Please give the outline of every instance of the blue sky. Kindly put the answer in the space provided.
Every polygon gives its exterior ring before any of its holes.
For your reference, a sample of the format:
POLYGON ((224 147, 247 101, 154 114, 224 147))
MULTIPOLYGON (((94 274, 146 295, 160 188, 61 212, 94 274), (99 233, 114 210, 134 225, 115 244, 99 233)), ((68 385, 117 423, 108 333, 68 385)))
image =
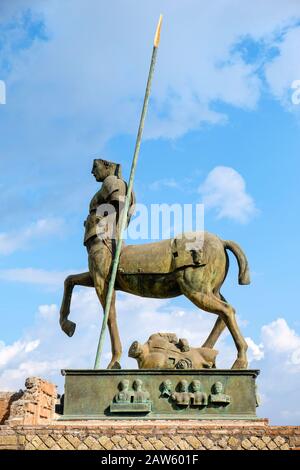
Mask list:
MULTIPOLYGON (((64 276, 69 272, 78 272, 87 267, 87 256, 82 244, 83 226, 89 200, 98 187, 90 174, 92 159, 99 156, 122 163, 124 176, 128 178, 150 57, 153 34, 159 13, 164 12, 164 21, 150 107, 136 176, 135 189, 139 203, 205 203, 205 228, 223 238, 236 240, 245 250, 251 267, 252 281, 250 286, 238 286, 236 262, 233 257, 223 293, 236 309, 243 334, 249 339, 251 367, 261 369, 260 390, 263 402, 257 414, 270 418, 273 423, 299 424, 300 320, 296 294, 299 288, 298 212, 299 202, 299 105, 293 104, 292 82, 299 79, 300 4, 297 0, 236 2, 232 0, 204 1, 155 1, 144 3, 131 0, 105 2, 90 0, 0 1, 0 79, 6 83, 6 105, 0 105, 0 161, 1 181, 0 274, 1 282, 0 389, 18 389, 28 375, 41 375, 62 386, 59 370, 63 367, 92 367, 101 315, 93 291, 76 289, 72 314, 79 326, 71 340, 60 332, 57 320, 64 276)), ((143 341, 156 330, 174 331, 196 345, 207 335, 214 319, 204 312, 199 313, 183 298, 167 301, 138 299, 119 293, 118 300, 119 323, 124 347, 123 366, 136 366, 127 356, 128 345, 135 339, 143 341)), ((230 367, 235 354, 231 338, 225 334, 218 344, 220 367, 230 367)), ((108 362, 109 346, 107 341, 103 366, 108 362)))

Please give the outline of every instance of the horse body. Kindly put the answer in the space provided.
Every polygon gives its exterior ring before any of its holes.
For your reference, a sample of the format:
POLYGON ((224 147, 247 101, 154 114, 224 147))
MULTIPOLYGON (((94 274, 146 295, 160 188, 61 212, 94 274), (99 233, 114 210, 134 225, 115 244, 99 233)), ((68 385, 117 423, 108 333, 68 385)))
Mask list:
MULTIPOLYGON (((242 250, 235 242, 222 240, 214 234, 204 232, 203 245, 197 249, 187 250, 186 245, 174 240, 169 240, 141 245, 130 245, 122 250, 115 288, 117 290, 144 297, 155 298, 169 298, 184 295, 200 309, 217 314, 218 318, 212 331, 202 347, 213 348, 223 329, 227 326, 231 333, 237 348, 238 355, 233 368, 247 368, 247 362, 246 353, 247 345, 238 328, 233 307, 226 301, 219 291, 227 275, 229 264, 227 249, 233 252, 238 262, 239 268, 239 284, 246 284, 250 282, 249 277, 248 262, 242 250), (182 260, 178 265, 178 260, 182 260)), ((93 250, 89 251, 89 272, 70 276, 66 279, 65 284, 64 296, 61 309, 60 322, 62 328, 70 337, 74 332, 76 325, 68 320, 73 286, 78 285, 94 287, 103 307, 105 303, 107 282, 112 261, 111 251, 107 248, 101 250, 101 256, 99 250, 99 245, 104 243, 98 239, 94 243, 96 255, 93 250)), ((112 346, 112 359, 108 367, 115 367, 121 355, 121 346, 116 319, 115 302, 113 302, 109 315, 108 325, 110 331, 112 346)))
POLYGON ((202 261, 197 265, 191 259, 177 269, 172 262, 172 252, 171 248, 172 240, 165 240, 162 242, 158 242, 141 245, 130 245, 124 248, 122 252, 115 288, 117 290, 144 297, 157 298, 170 298, 182 295, 182 291, 180 285, 177 280, 179 272, 184 269, 191 267, 193 274, 195 289, 201 291, 212 291, 217 292, 224 280, 224 273, 227 272, 228 258, 224 249, 224 244, 216 235, 206 232, 204 238, 203 246, 200 248, 202 261))

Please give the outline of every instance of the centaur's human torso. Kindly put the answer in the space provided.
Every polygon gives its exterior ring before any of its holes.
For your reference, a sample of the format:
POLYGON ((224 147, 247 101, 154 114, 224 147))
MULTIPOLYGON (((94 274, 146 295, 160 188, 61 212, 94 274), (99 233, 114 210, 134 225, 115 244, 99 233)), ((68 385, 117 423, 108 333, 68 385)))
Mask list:
MULTIPOLYGON (((89 209, 89 214, 84 224, 85 228, 84 243, 87 249, 89 256, 89 270, 92 276, 98 275, 105 278, 108 281, 112 261, 116 245, 116 242, 119 237, 119 225, 124 207, 127 185, 118 173, 116 164, 109 162, 99 160, 100 164, 103 168, 104 176, 100 190, 96 192, 90 202, 89 209)), ((134 195, 132 195, 131 203, 127 220, 127 226, 133 210, 134 202, 134 195)))
POLYGON ((95 194, 90 203, 89 210, 89 214, 84 224, 85 226, 84 244, 87 246, 89 241, 94 237, 98 237, 101 239, 118 239, 118 234, 117 227, 120 215, 123 208, 126 194, 126 183, 120 178, 114 175, 108 175, 105 179, 100 190, 95 194), (113 215, 112 211, 116 211, 113 215))

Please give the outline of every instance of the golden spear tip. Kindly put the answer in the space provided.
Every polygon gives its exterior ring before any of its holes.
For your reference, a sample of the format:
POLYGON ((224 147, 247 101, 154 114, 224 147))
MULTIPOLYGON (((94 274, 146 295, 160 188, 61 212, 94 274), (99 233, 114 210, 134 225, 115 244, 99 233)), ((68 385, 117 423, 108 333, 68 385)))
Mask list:
POLYGON ((158 47, 159 45, 160 40, 160 36, 162 20, 162 14, 160 14, 156 31, 154 39, 154 47, 158 47))

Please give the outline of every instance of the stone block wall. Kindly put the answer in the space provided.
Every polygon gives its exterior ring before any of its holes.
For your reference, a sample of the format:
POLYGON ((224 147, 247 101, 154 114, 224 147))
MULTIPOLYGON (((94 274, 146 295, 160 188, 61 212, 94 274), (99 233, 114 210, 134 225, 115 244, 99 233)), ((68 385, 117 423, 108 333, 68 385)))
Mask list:
POLYGON ((23 392, 21 391, 19 392, 0 392, 0 425, 4 424, 5 422, 9 417, 12 403, 17 400, 21 397, 23 392))
POLYGON ((41 450, 163 450, 285 450, 300 449, 300 427, 278 426, 269 426, 266 420, 262 420, 255 422, 231 422, 175 421, 152 421, 106 421, 93 423, 89 422, 73 424, 69 423, 62 425, 58 423, 45 426, 0 426, 0 449, 41 450))

